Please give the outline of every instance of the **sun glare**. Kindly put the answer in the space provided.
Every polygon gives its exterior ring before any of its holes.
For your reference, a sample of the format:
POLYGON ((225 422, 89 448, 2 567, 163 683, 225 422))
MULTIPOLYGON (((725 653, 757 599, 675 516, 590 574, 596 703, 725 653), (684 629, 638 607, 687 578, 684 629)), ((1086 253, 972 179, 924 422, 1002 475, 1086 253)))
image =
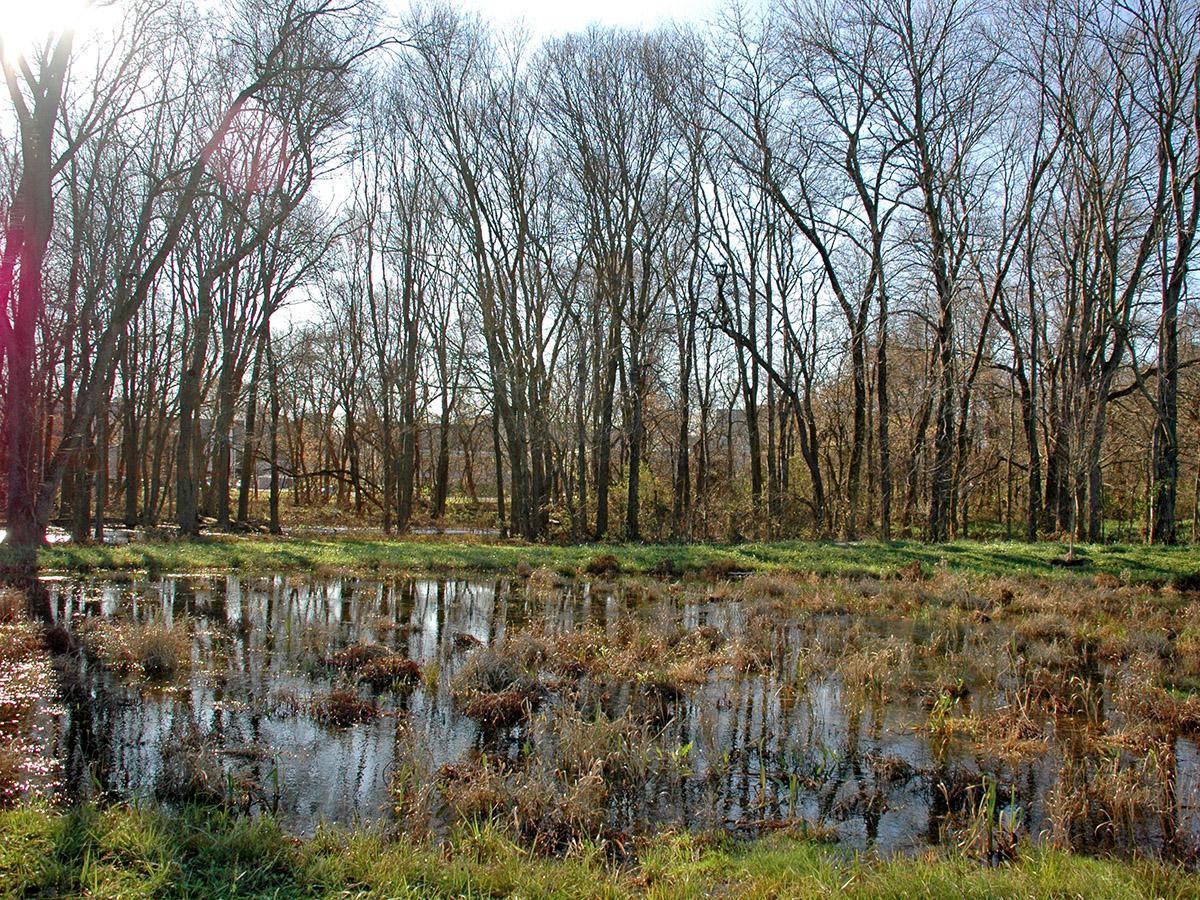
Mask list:
POLYGON ((2 42, 4 55, 9 58, 28 54, 65 30, 78 27, 84 11, 89 4, 89 0, 8 0, 0 0, 0 38, 2 42))

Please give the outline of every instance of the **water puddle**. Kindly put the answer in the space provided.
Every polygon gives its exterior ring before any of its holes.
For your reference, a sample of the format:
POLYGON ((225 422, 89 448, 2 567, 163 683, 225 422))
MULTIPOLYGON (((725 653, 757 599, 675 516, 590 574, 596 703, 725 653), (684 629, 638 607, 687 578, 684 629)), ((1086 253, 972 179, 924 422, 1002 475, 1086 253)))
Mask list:
POLYGON ((793 610, 768 590, 755 599, 728 588, 683 590, 662 585, 490 579, 371 579, 280 576, 170 576, 130 581, 47 579, 51 614, 80 650, 56 657, 62 697, 45 715, 43 739, 68 798, 212 799, 252 811, 270 810, 295 832, 309 835, 321 822, 420 824, 435 831, 463 815, 509 808, 540 836, 599 831, 619 839, 668 827, 721 830, 748 835, 799 824, 853 847, 896 854, 948 840, 1001 854, 1005 835, 1091 834, 1090 840, 1149 848, 1197 844, 1195 804, 1200 776, 1196 745, 1183 735, 1170 737, 1170 758, 1146 770, 1128 733, 1136 724, 1120 707, 1121 674, 1087 648, 1070 647, 1051 625, 1003 622, 961 608, 933 617, 916 610, 854 612, 832 603, 793 610), (1169 790, 1169 806, 1155 801, 1158 789, 1169 790))

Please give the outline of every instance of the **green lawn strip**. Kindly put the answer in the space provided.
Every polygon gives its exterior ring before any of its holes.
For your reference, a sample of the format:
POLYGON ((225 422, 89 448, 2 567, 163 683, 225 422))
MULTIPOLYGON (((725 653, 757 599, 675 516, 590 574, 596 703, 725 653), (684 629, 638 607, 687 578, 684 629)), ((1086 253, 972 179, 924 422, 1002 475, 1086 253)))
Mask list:
MULTIPOLYGON (((232 570, 271 572, 303 571, 365 573, 392 571, 436 572, 443 571, 511 572, 520 564, 549 567, 564 572, 582 572, 592 559, 611 553, 624 573, 699 572, 711 566, 725 570, 815 573, 819 575, 889 574, 916 561, 927 574, 943 566, 951 571, 989 577, 1014 575, 1055 577, 1104 573, 1138 582, 1168 582, 1200 573, 1200 546, 1168 547, 1141 545, 1082 545, 1077 551, 1089 561, 1084 567, 1072 570, 1053 564, 1067 552, 1064 544, 960 541, 938 545, 909 541, 880 542, 788 541, 726 545, 593 544, 568 546, 473 542, 390 540, 367 538, 301 538, 215 537, 188 541, 147 541, 121 546, 53 545, 37 552, 38 567, 47 572, 94 572, 147 570, 157 572, 227 571, 232 570)), ((12 567, 17 561, 12 550, 0 547, 0 567, 12 567)))
MULTIPOLYGON (((593 559, 612 553, 623 572, 651 575, 661 571, 698 572, 714 565, 727 570, 813 572, 818 575, 886 575, 916 561, 927 573, 940 568, 982 576, 1064 576, 1102 572, 1137 582, 1166 582, 1193 575, 1200 569, 1200 548, 1113 545, 1079 546, 1088 564, 1070 571, 1053 563, 1066 552, 1066 545, 965 541, 933 546, 916 541, 785 541, 730 545, 531 545, 508 542, 397 541, 364 538, 280 539, 252 538, 215 538, 186 541, 145 541, 123 546, 54 545, 37 552, 38 565, 45 571, 78 572, 146 570, 164 572, 249 570, 268 571, 456 571, 509 572, 521 563, 569 572, 583 571, 593 559)), ((0 566, 13 565, 13 552, 0 547, 0 566)))
POLYGON ((507 839, 499 828, 487 825, 459 829, 445 846, 422 843, 403 837, 388 840, 376 829, 348 830, 325 828, 308 841, 290 837, 271 820, 193 809, 172 812, 127 806, 54 811, 42 806, 25 806, 0 812, 0 896, 189 897, 333 898, 338 897, 656 897, 938 897, 1200 897, 1200 877, 1167 863, 1086 857, 1048 849, 1029 849, 1017 861, 991 867, 947 853, 871 861, 839 848, 778 835, 747 843, 670 834, 643 845, 638 863, 616 866, 596 847, 579 847, 560 859, 533 856, 507 839))

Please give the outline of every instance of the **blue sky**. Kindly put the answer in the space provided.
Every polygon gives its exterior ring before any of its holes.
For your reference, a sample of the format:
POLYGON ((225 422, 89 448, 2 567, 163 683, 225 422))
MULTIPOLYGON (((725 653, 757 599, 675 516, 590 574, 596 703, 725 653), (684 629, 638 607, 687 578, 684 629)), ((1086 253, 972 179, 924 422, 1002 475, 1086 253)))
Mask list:
POLYGON ((571 2, 567 0, 458 0, 458 6, 478 12, 495 25, 504 26, 522 20, 534 37, 550 37, 582 29, 593 23, 617 26, 650 28, 669 22, 700 24, 711 17, 717 6, 716 0, 608 0, 604 2, 571 2))

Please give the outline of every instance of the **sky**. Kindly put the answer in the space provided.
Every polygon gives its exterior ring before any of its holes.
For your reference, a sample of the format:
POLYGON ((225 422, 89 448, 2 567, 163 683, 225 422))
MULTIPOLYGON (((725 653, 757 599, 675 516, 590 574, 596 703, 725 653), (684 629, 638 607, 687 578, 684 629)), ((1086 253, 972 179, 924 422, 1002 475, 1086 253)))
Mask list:
POLYGON ((506 26, 522 21, 535 38, 552 37, 583 29, 594 23, 613 26, 652 28, 666 23, 700 24, 711 18, 718 5, 717 0, 586 0, 582 2, 567 0, 457 0, 456 6, 478 12, 493 25, 506 26))

